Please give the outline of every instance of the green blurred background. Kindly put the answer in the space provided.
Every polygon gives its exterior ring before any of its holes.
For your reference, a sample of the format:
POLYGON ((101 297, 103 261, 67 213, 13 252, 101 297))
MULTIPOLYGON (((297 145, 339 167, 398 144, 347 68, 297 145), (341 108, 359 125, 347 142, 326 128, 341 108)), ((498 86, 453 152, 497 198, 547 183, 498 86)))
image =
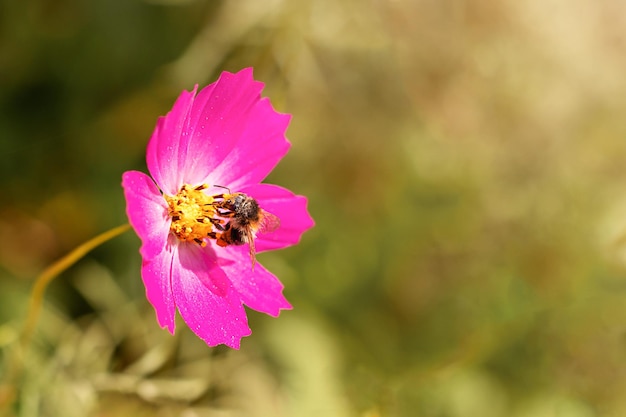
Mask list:
POLYGON ((258 416, 581 417, 626 415, 626 5, 612 0, 395 0, 211 1, 177 0, 3 0, 0 4, 0 366, 3 377, 0 406, 18 416, 258 416), (258 257, 282 280, 294 309, 275 319, 250 311, 252 332, 239 351, 207 347, 180 323, 175 337, 158 327, 140 279, 139 240, 130 232, 96 249, 49 287, 30 355, 18 380, 9 376, 33 278, 47 265, 92 236, 126 221, 120 181, 124 170, 145 168, 145 146, 158 116, 166 113, 181 90, 213 82, 222 70, 236 71, 250 65, 277 109, 294 115, 288 134, 293 148, 267 180, 306 195, 316 224, 299 246, 258 257))

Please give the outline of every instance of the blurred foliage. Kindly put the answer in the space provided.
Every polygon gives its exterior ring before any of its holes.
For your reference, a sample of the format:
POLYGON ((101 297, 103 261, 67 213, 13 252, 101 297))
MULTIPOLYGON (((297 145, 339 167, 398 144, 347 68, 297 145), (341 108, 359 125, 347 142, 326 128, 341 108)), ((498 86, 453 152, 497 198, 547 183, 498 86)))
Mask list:
POLYGON ((0 2, 0 369, 3 376, 9 375, 33 277, 46 265, 93 235, 126 221, 120 183, 123 170, 145 169, 144 149, 157 117, 167 112, 180 90, 212 82, 221 71, 251 66, 277 109, 294 115, 289 133, 293 149, 267 180, 308 196, 317 225, 296 248, 260 255, 260 260, 280 277, 295 308, 275 319, 251 312, 252 336, 244 339, 241 350, 210 349, 180 325, 175 338, 157 326, 139 276, 138 239, 129 233, 97 249, 55 282, 49 290, 32 351, 18 384, 0 387, 0 406, 15 400, 6 412, 21 416, 266 416, 581 417, 626 415, 626 201, 623 196, 626 182, 626 9, 615 1, 355 0, 256 1, 132 0, 0 2))

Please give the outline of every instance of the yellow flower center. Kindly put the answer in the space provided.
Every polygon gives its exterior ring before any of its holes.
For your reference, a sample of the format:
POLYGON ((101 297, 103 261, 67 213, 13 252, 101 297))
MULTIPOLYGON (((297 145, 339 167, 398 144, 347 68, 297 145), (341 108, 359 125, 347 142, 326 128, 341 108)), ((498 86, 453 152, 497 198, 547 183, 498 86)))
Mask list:
POLYGON ((205 237, 216 239, 216 235, 213 230, 214 224, 218 224, 222 221, 213 217, 216 215, 216 210, 213 204, 214 198, 201 191, 209 187, 204 184, 195 187, 185 184, 175 196, 163 196, 168 204, 169 208, 168 212, 172 220, 170 229, 173 234, 177 236, 179 240, 189 242, 195 242, 202 246, 206 246, 205 237))

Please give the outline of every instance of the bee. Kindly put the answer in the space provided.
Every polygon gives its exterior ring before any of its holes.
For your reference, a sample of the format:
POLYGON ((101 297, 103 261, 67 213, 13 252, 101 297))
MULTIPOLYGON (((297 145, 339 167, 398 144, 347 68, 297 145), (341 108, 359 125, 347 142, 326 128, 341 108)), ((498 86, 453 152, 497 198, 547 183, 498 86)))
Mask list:
POLYGON ((216 224, 217 229, 222 231, 216 237, 216 241, 219 246, 225 247, 231 245, 242 245, 247 243, 249 246, 249 252, 253 269, 256 262, 256 255, 254 239, 257 233, 271 233, 278 229, 280 225, 280 221, 278 217, 260 208, 258 202, 253 198, 243 193, 233 193, 214 196, 217 200, 212 203, 221 217, 230 218, 230 221, 224 225, 216 224))

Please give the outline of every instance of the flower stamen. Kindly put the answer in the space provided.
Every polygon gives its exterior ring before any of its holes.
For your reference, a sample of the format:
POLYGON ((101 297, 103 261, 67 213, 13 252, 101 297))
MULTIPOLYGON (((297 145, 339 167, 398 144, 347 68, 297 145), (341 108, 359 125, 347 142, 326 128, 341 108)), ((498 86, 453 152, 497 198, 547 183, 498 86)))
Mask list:
POLYGON ((189 242, 194 242, 205 248, 206 244, 205 238, 215 238, 215 233, 212 227, 221 227, 222 220, 214 217, 217 213, 213 203, 213 197, 204 193, 203 190, 208 188, 208 185, 204 184, 196 186, 192 186, 185 184, 175 196, 164 196, 169 206, 168 213, 172 220, 170 230, 179 240, 189 242))

